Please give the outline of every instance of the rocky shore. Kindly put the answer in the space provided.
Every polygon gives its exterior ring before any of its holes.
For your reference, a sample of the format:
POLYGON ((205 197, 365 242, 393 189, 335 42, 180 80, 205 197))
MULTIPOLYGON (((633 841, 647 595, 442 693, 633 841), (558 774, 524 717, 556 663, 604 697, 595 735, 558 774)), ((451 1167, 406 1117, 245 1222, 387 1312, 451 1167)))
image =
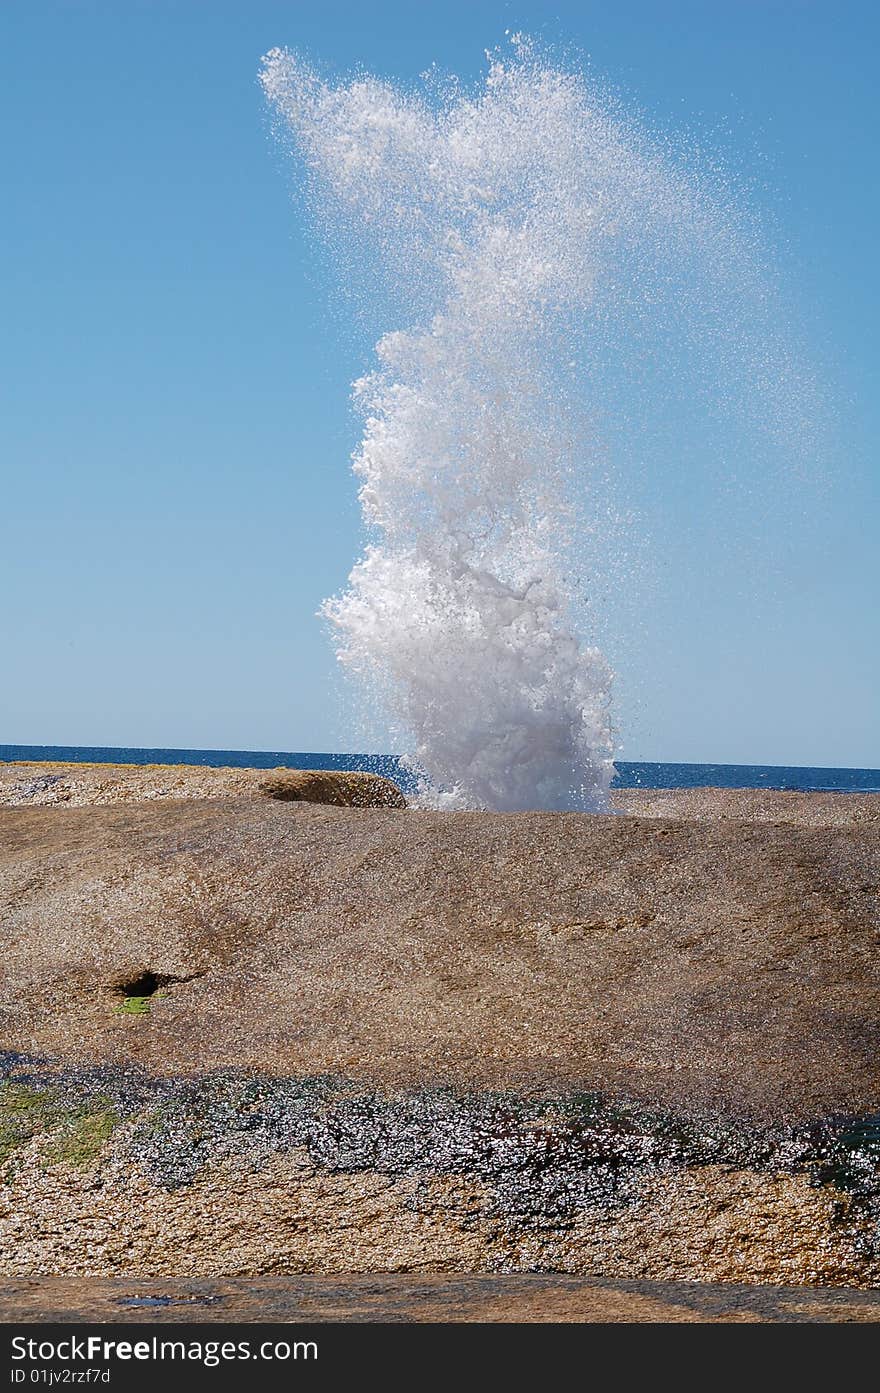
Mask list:
MULTIPOLYGON (((300 793, 302 800, 365 806, 404 806, 406 801, 391 782, 372 774, 278 769, 219 768, 197 765, 65 764, 46 762, 0 762, 0 807, 83 806, 258 796, 278 786, 300 793)), ((615 812, 643 818, 665 817, 680 821, 736 821, 825 827, 840 826, 872 826, 880 830, 880 795, 752 789, 689 788, 685 789, 629 789, 612 791, 611 806, 615 812)))
POLYGON ((600 1281, 750 1283, 870 1288, 880 1281, 880 797, 709 790, 618 793, 616 815, 431 813, 404 809, 392 786, 300 783, 287 771, 0 765, 0 918, 4 936, 0 1012, 5 1081, 0 1090, 0 1273, 22 1280, 43 1276, 217 1278, 306 1273, 558 1273, 600 1281))

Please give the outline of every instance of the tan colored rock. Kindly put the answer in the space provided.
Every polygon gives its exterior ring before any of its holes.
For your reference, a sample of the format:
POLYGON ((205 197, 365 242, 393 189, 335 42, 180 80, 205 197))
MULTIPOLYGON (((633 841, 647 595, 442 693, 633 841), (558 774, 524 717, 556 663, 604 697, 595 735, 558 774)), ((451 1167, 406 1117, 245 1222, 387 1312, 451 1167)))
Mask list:
POLYGON ((0 1000, 0 1040, 10 1049, 85 1063, 139 1063, 159 1072, 241 1067, 291 1075, 342 1072, 376 1085, 456 1083, 546 1088, 561 1085, 615 1091, 678 1108, 707 1108, 774 1120, 878 1109, 880 1102, 880 840, 870 827, 817 828, 558 814, 453 814, 336 808, 249 798, 115 807, 0 810, 0 919, 5 945, 0 1000), (121 991, 142 974, 153 974, 162 990, 144 1015, 119 1014, 121 991))
POLYGON ((641 818, 666 818, 678 821, 714 821, 820 827, 870 827, 880 834, 880 794, 869 794, 742 788, 719 788, 704 787, 671 789, 623 789, 612 791, 612 806, 619 811, 641 818))
POLYGON ((264 769, 191 765, 0 763, 0 807, 62 807, 103 806, 125 803, 203 800, 221 797, 270 797, 284 801, 304 801, 356 807, 406 807, 406 801, 394 782, 370 772, 329 770, 295 770, 282 767, 269 771, 264 769))
MULTIPOLYGON (((402 795, 393 783, 374 774, 351 771, 297 771, 282 767, 272 770, 194 765, 66 764, 46 762, 0 763, 0 806, 101 806, 121 803, 259 796, 267 784, 292 790, 311 788, 310 801, 359 806, 403 806, 402 795)), ((799 826, 852 826, 880 828, 880 795, 759 789, 684 788, 680 789, 617 789, 610 794, 613 811, 641 818, 663 818, 677 821, 769 823, 799 826)))
MULTIPOLYGON (((712 1317, 663 1294, 661 1283, 868 1287, 880 1282, 877 1240, 880 1085, 880 855, 876 803, 735 791, 636 798, 646 816, 439 814, 357 802, 399 796, 355 775, 347 785, 289 771, 110 771, 95 765, 90 775, 71 769, 20 799, 20 779, 0 811, 0 1048, 11 1053, 13 1082, 0 1088, 0 1272, 17 1281, 87 1273, 96 1280, 278 1277, 301 1273, 485 1273, 547 1271, 647 1285, 638 1301, 588 1296, 611 1319, 778 1318, 747 1302, 712 1317)), ((799 1295, 796 1319, 874 1319, 858 1302, 820 1306, 799 1295)), ((511 1311, 510 1298, 486 1291, 455 1309, 511 1311)), ((574 1297, 563 1287, 542 1297, 571 1320, 574 1297)))
POLYGON ((0 1273, 7 1278, 26 1275, 225 1277, 287 1273, 547 1271, 622 1279, 871 1286, 880 1281, 880 1262, 864 1255, 872 1218, 853 1207, 847 1222, 840 1222, 841 1195, 829 1187, 811 1188, 805 1176, 704 1167, 646 1180, 636 1198, 607 1210, 584 1206, 572 1224, 538 1225, 513 1212, 500 1212, 490 1188, 478 1176, 416 1173, 401 1178, 370 1170, 345 1173, 321 1169, 303 1149, 262 1160, 233 1156, 205 1168, 188 1184, 167 1188, 153 1182, 116 1143, 89 1169, 41 1163, 38 1146, 18 1161, 0 1192, 0 1273))

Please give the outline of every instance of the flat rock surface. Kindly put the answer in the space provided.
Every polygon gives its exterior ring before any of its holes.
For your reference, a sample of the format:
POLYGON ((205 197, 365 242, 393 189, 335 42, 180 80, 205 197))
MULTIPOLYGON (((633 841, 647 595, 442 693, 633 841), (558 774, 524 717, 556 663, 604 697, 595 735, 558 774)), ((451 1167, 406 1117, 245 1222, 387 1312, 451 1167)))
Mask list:
POLYGON ((767 789, 698 787, 671 789, 615 789, 611 796, 612 807, 617 811, 641 818, 669 818, 681 821, 712 821, 821 827, 853 827, 870 828, 880 835, 880 795, 767 789))
MULTIPOLYGON (((0 806, 25 807, 70 807, 178 800, 201 800, 228 797, 260 797, 263 786, 275 778, 317 777, 320 771, 273 770, 191 765, 69 764, 46 762, 0 762, 0 806)), ((880 795, 759 789, 682 788, 678 789, 614 789, 610 805, 615 812, 646 818, 664 817, 682 821, 719 821, 769 822, 809 826, 872 826, 880 832, 880 795)), ((330 778, 344 779, 346 775, 329 771, 330 778)))
POLYGON ((109 1322, 142 1323, 234 1321, 245 1322, 433 1322, 696 1323, 700 1322, 827 1323, 877 1322, 880 1317, 880 1292, 837 1288, 710 1283, 628 1282, 549 1275, 422 1277, 378 1274, 327 1279, 307 1276, 210 1281, 56 1278, 22 1279, 5 1283, 0 1298, 0 1320, 7 1322, 109 1322))
POLYGON ((175 765, 16 763, 0 763, 0 806, 44 806, 57 808, 226 797, 269 797, 287 801, 306 801, 345 806, 369 807, 374 806, 403 807, 407 805, 398 787, 386 778, 367 771, 274 769, 175 765))
POLYGON ((746 820, 741 816, 627 816, 537 813, 503 815, 337 808, 273 801, 250 794, 220 799, 143 801, 111 806, 10 807, 0 810, 0 917, 5 947, 0 986, 0 1041, 9 1050, 81 1064, 140 1065, 155 1073, 182 1074, 229 1068, 292 1076, 340 1074, 375 1086, 584 1087, 678 1108, 781 1121, 880 1107, 880 850, 874 800, 828 796, 850 821, 746 820), (125 1003, 145 997, 147 1009, 132 1014, 125 1003))

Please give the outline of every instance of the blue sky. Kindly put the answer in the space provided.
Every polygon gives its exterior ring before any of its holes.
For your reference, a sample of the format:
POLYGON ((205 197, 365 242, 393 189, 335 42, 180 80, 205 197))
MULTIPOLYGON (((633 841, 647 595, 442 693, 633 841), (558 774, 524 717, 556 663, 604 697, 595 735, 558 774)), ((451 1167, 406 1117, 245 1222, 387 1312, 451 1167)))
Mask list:
POLYGON ((0 9, 0 102, 3 108, 3 335, 0 349, 3 625, 0 742, 269 749, 353 749, 361 739, 354 717, 336 691, 335 660, 314 611, 343 584, 362 540, 348 458, 359 431, 349 409, 349 382, 370 364, 370 344, 339 308, 330 271, 291 207, 292 170, 273 144, 256 78, 260 55, 275 44, 294 46, 341 73, 357 65, 408 83, 432 63, 477 79, 485 50, 515 28, 585 51, 593 67, 660 131, 695 133, 735 169, 773 230, 784 275, 835 399, 835 470, 792 503, 725 537, 703 527, 683 482, 644 499, 648 582, 621 611, 610 654, 618 670, 616 717, 625 758, 880 766, 878 587, 880 581, 877 370, 875 6, 855 3, 482 3, 183 3, 7 1, 0 9))

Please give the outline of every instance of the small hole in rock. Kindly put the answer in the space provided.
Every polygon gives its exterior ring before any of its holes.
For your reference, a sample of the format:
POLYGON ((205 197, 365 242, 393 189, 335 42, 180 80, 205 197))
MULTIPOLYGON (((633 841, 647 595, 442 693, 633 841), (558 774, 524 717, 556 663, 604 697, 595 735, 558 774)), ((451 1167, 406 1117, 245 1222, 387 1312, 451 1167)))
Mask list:
POLYGON ((122 995, 122 1003, 117 1009, 127 1014, 143 1014, 149 1011, 152 1000, 161 987, 173 979, 147 971, 127 981, 119 983, 118 988, 122 995))
POLYGON ((145 972, 135 979, 122 984, 122 990, 125 997, 148 997, 154 995, 164 980, 151 972, 145 972))
POLYGON ((167 994, 164 989, 174 984, 190 982, 207 975, 207 968, 184 975, 178 975, 170 973, 158 973, 147 970, 129 977, 117 976, 112 982, 112 987, 116 994, 119 1002, 114 1009, 127 1014, 143 1014, 149 1012, 153 1000, 159 999, 167 994))

